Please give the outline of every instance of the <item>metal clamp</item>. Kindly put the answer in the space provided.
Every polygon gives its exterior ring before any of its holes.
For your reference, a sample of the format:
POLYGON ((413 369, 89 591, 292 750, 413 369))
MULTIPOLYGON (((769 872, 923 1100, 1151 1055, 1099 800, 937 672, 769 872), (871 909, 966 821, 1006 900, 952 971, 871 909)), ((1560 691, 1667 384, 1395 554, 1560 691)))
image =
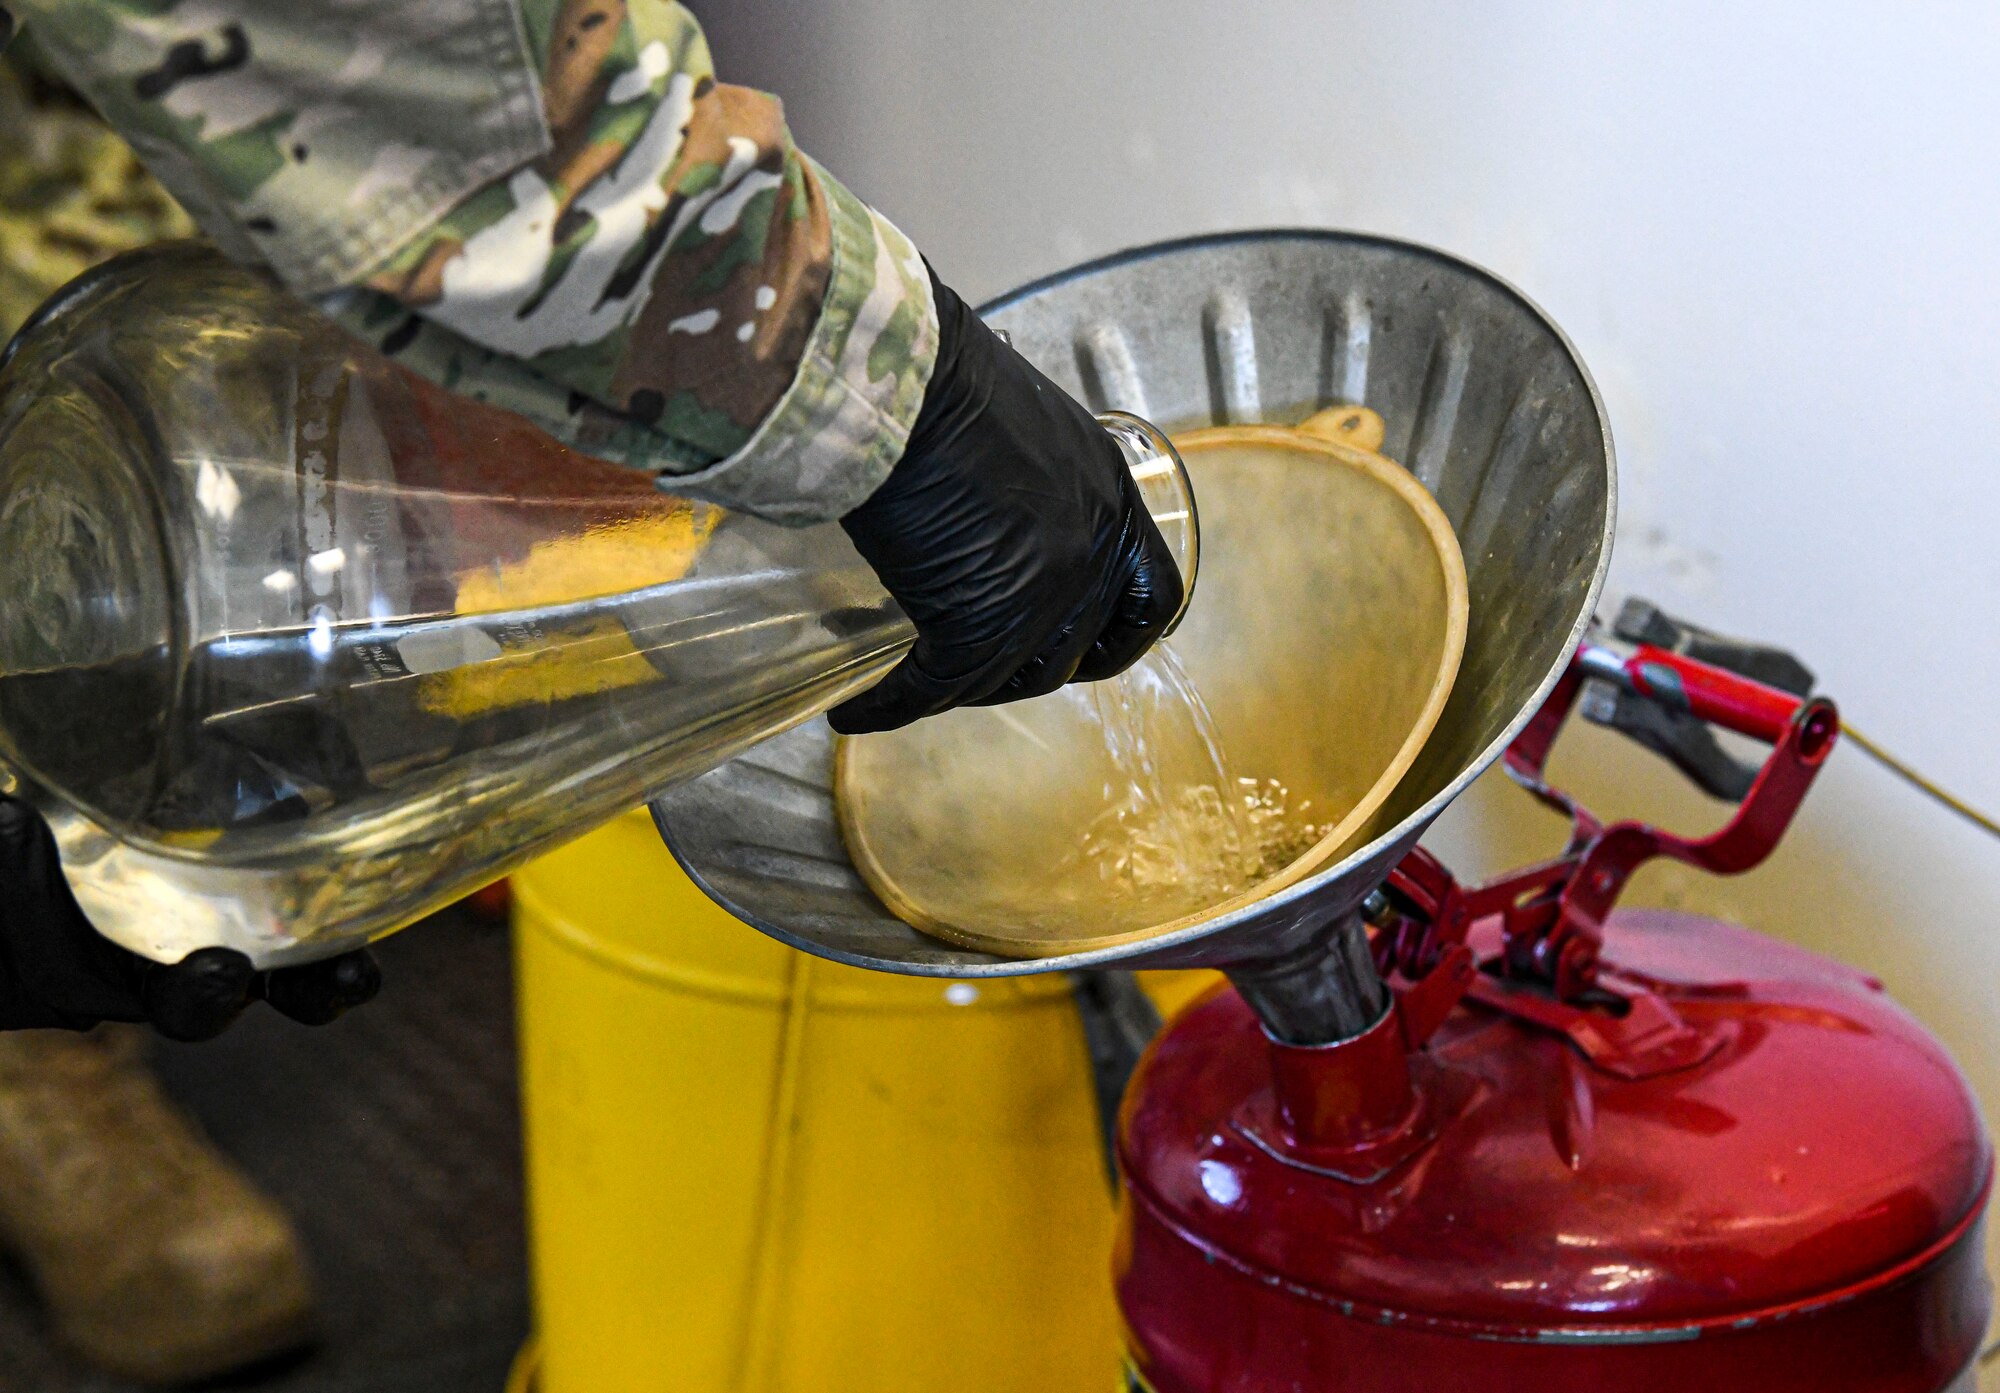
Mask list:
MULTIPOLYGON (((1677 706, 1643 697, 1614 681, 1594 677, 1585 682, 1577 711, 1587 720, 1616 729, 1673 764, 1710 796, 1738 804, 1747 796, 1759 767, 1728 754, 1707 723, 1677 706)), ((1777 648, 1720 635, 1669 615, 1650 602, 1636 597, 1626 600, 1611 628, 1615 638, 1692 659, 1801 698, 1810 696, 1815 676, 1794 655, 1777 648)))

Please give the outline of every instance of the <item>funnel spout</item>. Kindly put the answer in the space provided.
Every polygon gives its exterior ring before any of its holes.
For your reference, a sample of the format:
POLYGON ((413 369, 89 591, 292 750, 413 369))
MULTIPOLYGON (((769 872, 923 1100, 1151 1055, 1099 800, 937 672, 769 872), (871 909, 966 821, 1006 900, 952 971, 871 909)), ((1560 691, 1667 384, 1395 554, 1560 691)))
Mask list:
POLYGON ((1275 1041, 1292 1046, 1328 1046, 1362 1035, 1381 1020, 1389 1003, 1388 991, 1375 966, 1359 911, 1350 910, 1300 949, 1272 962, 1243 963, 1225 970, 1229 980, 1275 1041))

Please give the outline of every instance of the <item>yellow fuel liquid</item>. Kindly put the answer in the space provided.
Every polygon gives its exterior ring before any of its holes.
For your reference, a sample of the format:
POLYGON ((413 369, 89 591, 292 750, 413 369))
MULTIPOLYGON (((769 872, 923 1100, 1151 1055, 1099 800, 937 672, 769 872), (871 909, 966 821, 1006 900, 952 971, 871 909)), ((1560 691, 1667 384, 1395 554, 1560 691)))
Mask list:
POLYGON ((1333 823, 1316 819, 1312 805, 1277 779, 1234 773, 1221 733, 1201 692, 1168 641, 1157 646, 1122 676, 1082 689, 1076 698, 1092 705, 1115 776, 1103 784, 1105 807, 1091 819, 1076 850, 1055 868, 1056 892, 1072 902, 1094 897, 1165 919, 1230 897, 1279 872, 1330 832, 1333 823))

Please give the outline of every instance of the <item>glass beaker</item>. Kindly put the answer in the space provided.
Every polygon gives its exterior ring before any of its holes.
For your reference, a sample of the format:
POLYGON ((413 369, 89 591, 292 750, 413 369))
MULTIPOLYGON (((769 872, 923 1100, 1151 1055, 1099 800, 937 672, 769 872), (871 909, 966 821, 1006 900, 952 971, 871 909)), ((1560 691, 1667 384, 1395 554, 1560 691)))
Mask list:
MULTIPOLYGON (((0 373, 0 763, 53 825, 78 903, 109 938, 161 962, 205 946, 237 947, 263 967, 322 956, 388 932, 864 688, 901 657, 914 631, 837 526, 789 528, 660 491, 648 476, 566 449, 518 417, 443 390, 355 341, 265 279, 196 244, 172 244, 122 258, 78 281, 18 337, 0 373)), ((1187 478, 1169 442, 1144 421, 1106 418, 1192 589, 1197 531, 1187 478)))

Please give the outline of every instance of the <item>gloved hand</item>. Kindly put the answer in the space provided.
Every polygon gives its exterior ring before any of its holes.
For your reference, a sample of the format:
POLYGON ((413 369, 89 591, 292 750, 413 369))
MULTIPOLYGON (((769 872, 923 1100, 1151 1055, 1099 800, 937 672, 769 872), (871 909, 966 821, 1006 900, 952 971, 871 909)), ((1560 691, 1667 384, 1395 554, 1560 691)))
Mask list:
POLYGON ((261 973, 238 951, 219 948, 201 949, 174 965, 164 966, 140 958, 99 935, 80 911, 62 874, 56 842, 45 821, 26 803, 0 794, 0 1029, 50 1027, 83 1029, 103 1021, 150 1021, 167 1038, 190 1041, 210 1039, 225 1029, 256 999, 264 999, 283 1014, 307 1024, 323 1024, 376 996, 382 978, 365 949, 304 966, 261 973))
POLYGON ((997 704, 1046 694, 1070 681, 1098 681, 1123 671, 1165 632, 1180 607, 1183 582, 1115 443, 1087 411, 994 334, 932 273, 941 330, 936 366, 904 456, 875 494, 841 520, 846 532, 918 629, 915 647, 878 685, 831 711, 832 727, 844 735, 892 729, 956 706, 997 704))

